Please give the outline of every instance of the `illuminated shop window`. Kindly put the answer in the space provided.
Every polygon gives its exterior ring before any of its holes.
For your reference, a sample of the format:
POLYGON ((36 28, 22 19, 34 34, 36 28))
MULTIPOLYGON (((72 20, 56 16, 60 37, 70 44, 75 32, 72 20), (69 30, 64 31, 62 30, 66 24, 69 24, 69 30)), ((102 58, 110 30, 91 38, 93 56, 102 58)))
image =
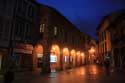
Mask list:
POLYGON ((50 62, 53 63, 57 62, 57 56, 52 54, 50 56, 50 62))
POLYGON ((64 59, 65 62, 67 62, 67 56, 65 56, 64 59))
POLYGON ((69 57, 68 56, 64 56, 64 62, 69 62, 69 57))

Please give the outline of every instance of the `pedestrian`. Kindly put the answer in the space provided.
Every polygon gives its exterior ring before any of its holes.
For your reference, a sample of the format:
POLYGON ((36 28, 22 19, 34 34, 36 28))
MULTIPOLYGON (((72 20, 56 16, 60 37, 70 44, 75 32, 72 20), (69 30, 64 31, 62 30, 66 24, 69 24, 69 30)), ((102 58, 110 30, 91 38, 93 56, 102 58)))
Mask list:
POLYGON ((4 83, 12 83, 14 80, 14 74, 13 67, 9 67, 9 69, 5 72, 4 77, 4 83))
POLYGON ((106 71, 106 74, 109 75, 110 75, 110 58, 108 57, 106 57, 104 63, 106 71))

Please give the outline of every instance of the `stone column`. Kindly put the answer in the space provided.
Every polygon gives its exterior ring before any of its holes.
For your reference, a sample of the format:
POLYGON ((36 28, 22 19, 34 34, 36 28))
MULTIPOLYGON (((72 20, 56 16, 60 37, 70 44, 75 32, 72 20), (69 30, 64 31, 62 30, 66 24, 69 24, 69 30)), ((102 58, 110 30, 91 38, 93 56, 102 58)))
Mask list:
POLYGON ((61 52, 60 57, 60 70, 63 70, 63 54, 61 52))
POLYGON ((46 51, 43 53, 43 60, 42 69, 41 73, 43 74, 48 73, 50 73, 51 69, 50 68, 50 52, 46 51))
POLYGON ((32 58, 32 62, 33 66, 32 64, 32 70, 35 71, 37 70, 37 56, 35 52, 36 51, 33 51, 32 58))

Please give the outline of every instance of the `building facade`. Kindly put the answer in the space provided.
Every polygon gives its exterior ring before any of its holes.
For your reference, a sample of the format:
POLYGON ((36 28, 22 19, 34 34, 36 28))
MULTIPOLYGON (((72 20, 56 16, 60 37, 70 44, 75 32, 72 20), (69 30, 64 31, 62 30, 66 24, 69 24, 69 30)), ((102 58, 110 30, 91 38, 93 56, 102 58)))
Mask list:
POLYGON ((0 3, 0 70, 5 69, 5 67, 6 67, 8 63, 5 61, 9 58, 6 57, 9 55, 10 38, 12 37, 10 37, 11 33, 12 26, 11 28, 12 24, 12 21, 14 8, 15 0, 10 0, 12 1, 8 0, 1 0, 0 3))
MULTIPOLYGON (((118 52, 113 50, 118 46, 119 47, 118 45, 113 42, 122 42, 122 38, 124 41, 124 37, 123 36, 119 38, 121 38, 121 40, 117 41, 116 40, 117 38, 115 37, 119 35, 115 35, 113 34, 116 32, 118 34, 117 30, 118 32, 119 30, 122 31, 124 32, 124 30, 122 27, 122 30, 120 28, 121 26, 124 27, 124 26, 122 23, 123 22, 118 20, 122 18, 120 17, 124 17, 124 10, 119 10, 121 11, 117 11, 110 14, 104 17, 101 23, 100 24, 100 25, 97 29, 98 39, 99 37, 99 43, 98 45, 99 49, 99 53, 103 65, 105 59, 108 54, 109 56, 110 57, 112 66, 115 66, 116 64, 118 65, 122 64, 123 60, 122 61, 123 57, 121 58, 120 54, 121 52, 122 51, 118 52), (123 25, 119 25, 121 24, 123 25)), ((124 44, 119 44, 122 46, 124 46, 124 44)))
POLYGON ((80 66, 84 64, 85 64, 85 55, 84 51, 85 47, 85 36, 87 36, 83 34, 70 22, 62 15, 56 10, 50 7, 46 6, 41 6, 40 17, 41 18, 40 21, 39 40, 36 45, 34 52, 34 67, 35 69, 39 69, 41 68, 40 64, 42 64, 42 71, 45 72, 63 70, 75 67, 80 66))
POLYGON ((33 55, 33 49, 35 44, 37 40, 37 30, 39 26, 39 21, 38 17, 39 18, 38 14, 39 8, 38 4, 34 1, 36 0, 16 0, 15 8, 14 12, 13 21, 12 36, 11 40, 10 44, 11 42, 11 53, 12 59, 15 64, 16 70, 19 71, 32 70, 33 61, 32 57, 33 59, 32 53, 33 55))
POLYGON ((108 52, 111 52, 111 43, 109 30, 108 32, 107 29, 110 23, 110 20, 108 16, 105 16, 102 21, 97 30, 98 38, 99 42, 98 47, 99 51, 98 49, 99 52, 101 64, 104 64, 104 60, 106 55, 107 55, 108 52))
POLYGON ((124 40, 125 36, 125 10, 120 11, 122 12, 118 12, 121 14, 117 16, 117 17, 108 28, 108 29, 110 32, 111 37, 112 49, 112 53, 114 61, 112 62, 114 62, 114 66, 119 67, 125 67, 125 38, 124 40))
POLYGON ((42 73, 46 73, 51 71, 55 71, 64 70, 71 68, 78 67, 87 63, 88 48, 85 46, 88 46, 91 38, 86 34, 77 29, 76 27, 61 14, 56 10, 53 8, 36 3, 35 0, 13 0, 6 2, 6 5, 3 5, 5 0, 1 0, 0 5, 1 10, 0 11, 0 63, 0 69, 6 69, 10 66, 14 65, 15 72, 16 71, 27 71, 34 70, 42 71, 42 73), (6 6, 8 7, 3 7, 6 6))
POLYGON ((2 52, 3 50, 2 58, 0 55, 0 62, 3 66, 3 68, 7 69, 9 66, 14 65, 15 67, 15 71, 31 70, 32 68, 32 55, 33 45, 35 44, 36 40, 35 40, 37 37, 36 32, 37 34, 38 20, 38 4, 33 0, 11 0, 4 1, 6 0, 1 0, 0 5, 1 10, 0 11, 0 21, 1 19, 0 26, 0 44, 1 50, 2 52), (5 52, 6 54, 3 53, 5 52), (1 59, 4 58, 3 60, 1 59), (6 12, 3 12, 4 11, 6 12))

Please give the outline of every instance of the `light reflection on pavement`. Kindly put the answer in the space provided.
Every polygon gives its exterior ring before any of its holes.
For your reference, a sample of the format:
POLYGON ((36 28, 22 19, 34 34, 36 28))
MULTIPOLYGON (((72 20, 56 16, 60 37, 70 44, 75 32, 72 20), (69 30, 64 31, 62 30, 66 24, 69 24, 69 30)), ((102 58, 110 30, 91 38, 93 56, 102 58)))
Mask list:
POLYGON ((58 72, 54 72, 50 74, 42 76, 40 75, 29 79, 19 80, 15 81, 15 83, 119 83, 117 82, 121 83, 125 83, 125 73, 123 73, 111 72, 110 76, 107 76, 104 68, 100 66, 92 65, 87 65, 89 66, 84 66, 79 68, 71 69, 66 71, 62 71, 57 73, 58 72))

